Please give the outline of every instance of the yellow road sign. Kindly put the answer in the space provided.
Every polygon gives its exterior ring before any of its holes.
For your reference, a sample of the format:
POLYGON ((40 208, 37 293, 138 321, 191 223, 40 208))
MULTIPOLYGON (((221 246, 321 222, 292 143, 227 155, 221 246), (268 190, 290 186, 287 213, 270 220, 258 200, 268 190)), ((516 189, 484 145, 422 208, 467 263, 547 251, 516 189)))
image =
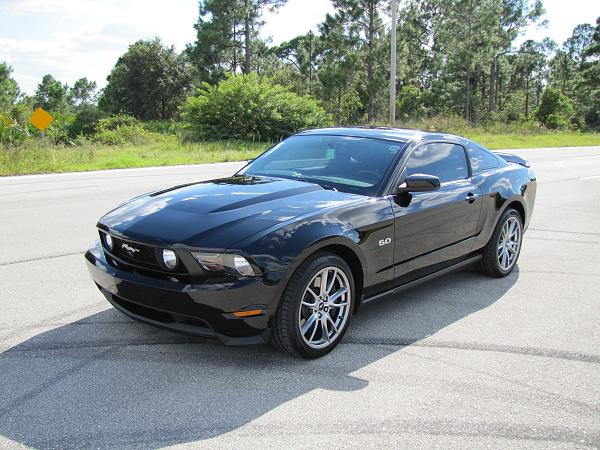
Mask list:
POLYGON ((50 124, 53 120, 53 117, 41 107, 38 107, 32 114, 29 119, 30 123, 41 131, 44 131, 50 124))

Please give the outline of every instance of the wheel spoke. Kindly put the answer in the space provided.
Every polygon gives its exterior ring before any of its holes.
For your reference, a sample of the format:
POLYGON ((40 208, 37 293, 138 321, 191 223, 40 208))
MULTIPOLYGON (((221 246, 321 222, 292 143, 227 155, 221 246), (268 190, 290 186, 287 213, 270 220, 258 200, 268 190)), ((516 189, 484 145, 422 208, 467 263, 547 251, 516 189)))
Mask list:
POLYGON ((309 339, 307 340, 310 342, 312 342, 315 336, 317 329, 319 328, 318 324, 319 323, 315 321, 315 325, 309 339))
POLYGON ((348 292, 348 288, 342 287, 332 295, 329 298, 328 304, 332 306, 338 306, 340 305, 335 303, 338 299, 348 292))
POLYGON ((324 269, 321 273, 320 286, 320 295, 325 295, 326 293, 326 287, 328 278, 328 274, 329 270, 328 269, 324 269))
POLYGON ((507 258, 508 260, 508 255, 506 250, 504 250, 502 254, 502 259, 501 264, 504 270, 505 269, 506 269, 508 265, 507 258))
POLYGON ((318 300, 319 298, 319 296, 314 292, 310 286, 308 288, 307 286, 307 291, 312 295, 315 300, 318 300))
POLYGON ((314 314, 312 314, 306 321, 302 326, 301 331, 302 335, 304 336, 310 328, 312 325, 312 324, 316 322, 317 316, 314 314))
POLYGON ((333 328, 335 334, 339 333, 338 332, 338 329, 333 320, 329 314, 325 314, 327 321, 329 321, 331 324, 333 328))
POLYGON ((337 272, 334 272, 334 276, 330 278, 332 279, 331 280, 326 288, 326 294, 330 294, 329 293, 333 287, 335 282, 338 277, 338 276, 337 272))
POLYGON ((310 307, 315 307, 317 304, 319 300, 319 298, 317 294, 316 295, 309 285, 306 290, 313 298, 314 302, 312 303, 310 303, 304 300, 302 301, 302 305, 310 307))
POLYGON ((339 303, 331 304, 330 306, 335 308, 339 308, 347 306, 350 304, 348 301, 343 301, 339 303))
POLYGON ((323 337, 329 344, 330 340, 329 331, 327 324, 327 320, 325 319, 321 319, 321 324, 323 333, 323 337))

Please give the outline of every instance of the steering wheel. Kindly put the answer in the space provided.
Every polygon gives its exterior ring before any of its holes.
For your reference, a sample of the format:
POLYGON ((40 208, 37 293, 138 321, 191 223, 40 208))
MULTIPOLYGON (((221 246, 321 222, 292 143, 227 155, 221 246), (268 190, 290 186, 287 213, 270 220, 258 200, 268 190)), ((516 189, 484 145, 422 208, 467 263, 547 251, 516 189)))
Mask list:
POLYGON ((371 182, 376 183, 380 180, 380 176, 378 173, 373 170, 366 169, 362 169, 357 172, 357 177, 366 179, 367 180, 371 182), (362 174, 363 176, 360 175, 362 174))

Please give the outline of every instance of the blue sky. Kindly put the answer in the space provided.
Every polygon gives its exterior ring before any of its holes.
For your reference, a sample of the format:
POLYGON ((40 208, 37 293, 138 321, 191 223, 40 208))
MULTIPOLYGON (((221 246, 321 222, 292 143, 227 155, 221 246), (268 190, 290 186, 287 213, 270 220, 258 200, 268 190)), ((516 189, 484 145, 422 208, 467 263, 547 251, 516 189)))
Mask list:
MULTIPOLYGON (((106 77, 119 56, 135 41, 142 38, 160 37, 165 43, 174 45, 177 50, 182 50, 195 36, 193 25, 197 18, 198 2, 194 0, 0 0, 0 61, 7 61, 14 69, 14 76, 23 91, 32 94, 44 74, 50 73, 60 80, 71 84, 77 79, 84 76, 96 81, 100 87, 104 86, 106 77)), ((262 31, 264 37, 271 37, 274 43, 278 43, 315 28, 333 8, 329 0, 289 0, 287 5, 274 14, 269 13, 265 18, 266 24, 262 31)), ((600 0, 545 0, 548 24, 546 29, 530 28, 522 39, 529 38, 538 39, 549 36, 560 43, 569 37, 574 26, 580 23, 595 23, 596 17, 600 16, 600 0)))

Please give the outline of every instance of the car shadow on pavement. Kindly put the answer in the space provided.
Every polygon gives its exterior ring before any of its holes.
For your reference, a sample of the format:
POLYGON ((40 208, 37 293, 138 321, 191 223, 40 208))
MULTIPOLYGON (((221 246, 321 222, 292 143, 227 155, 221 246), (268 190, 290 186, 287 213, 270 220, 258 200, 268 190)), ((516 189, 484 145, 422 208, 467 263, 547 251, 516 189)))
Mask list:
POLYGON ((349 331, 341 345, 323 359, 306 361, 280 354, 269 346, 227 347, 215 342, 178 334, 134 322, 113 309, 108 310, 40 334, 0 354, 0 434, 12 441, 36 448, 112 448, 155 447, 191 442, 218 436, 238 428, 316 389, 351 391, 363 389, 369 382, 352 375, 355 371, 403 349, 496 302, 518 281, 518 269, 508 277, 496 280, 484 277, 469 269, 440 278, 391 298, 364 306, 354 318, 349 331))

